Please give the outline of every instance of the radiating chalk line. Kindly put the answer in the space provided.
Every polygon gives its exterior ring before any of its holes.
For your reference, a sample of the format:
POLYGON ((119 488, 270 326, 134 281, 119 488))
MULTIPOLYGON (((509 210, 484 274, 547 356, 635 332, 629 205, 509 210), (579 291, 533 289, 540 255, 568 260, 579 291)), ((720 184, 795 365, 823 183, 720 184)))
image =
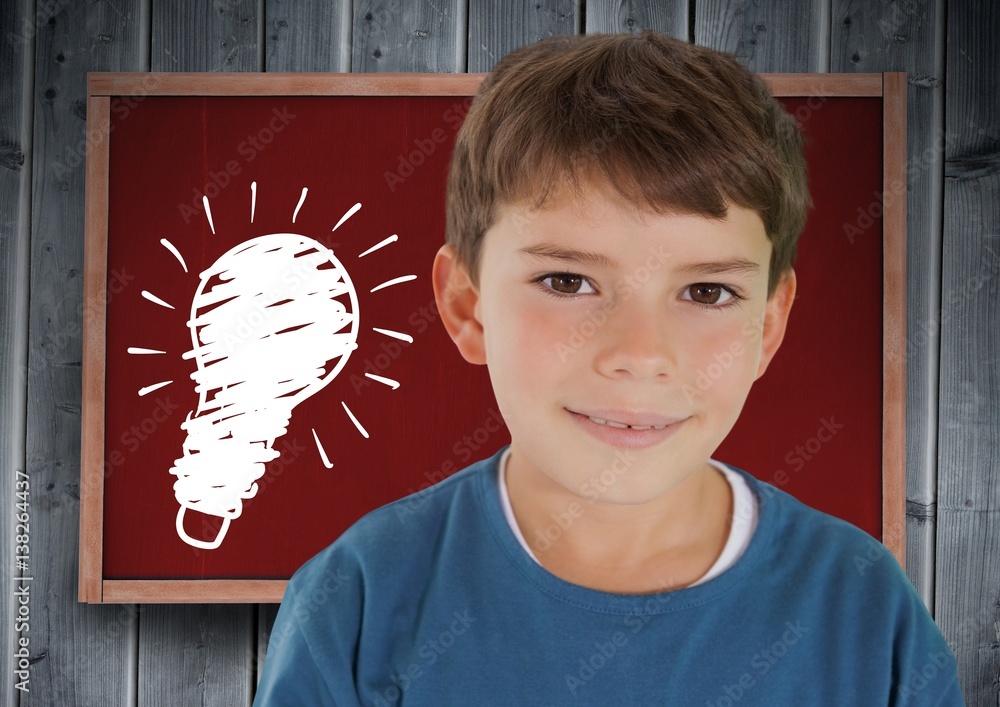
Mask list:
POLYGON ((363 437, 367 439, 369 435, 365 429, 357 419, 353 413, 348 407, 345 402, 342 401, 342 405, 350 418, 363 437))
POLYGON ((146 299, 154 303, 167 308, 175 309, 175 307, 147 291, 142 289, 141 295, 146 299))
POLYGON ((330 469, 334 466, 332 462, 330 462, 323 446, 319 439, 314 427, 312 431, 317 448, 321 457, 321 460, 325 467, 325 468, 330 469))
POLYGON ((407 275, 392 279, 381 284, 370 290, 373 293, 387 287, 416 279, 417 275, 407 275))
POLYGON ((207 196, 203 196, 203 202, 207 218, 211 228, 213 234, 216 233, 210 208, 209 201, 207 196))
POLYGON ((407 334, 390 330, 373 327, 373 331, 384 335, 411 343, 413 342, 413 337, 407 334))
POLYGON ((303 187, 300 198, 296 207, 294 211, 292 219, 292 223, 295 223, 297 215, 305 200, 307 195, 308 188, 303 187))
POLYGON ((382 377, 366 372, 365 376, 371 379, 384 384, 390 387, 394 390, 400 387, 400 383, 394 380, 382 377))
POLYGON ((255 208, 257 192, 257 184, 255 180, 251 184, 251 190, 252 194, 251 203, 251 223, 254 223, 255 208))
POLYGON ((164 381, 148 386, 141 388, 138 392, 138 396, 144 396, 149 393, 152 392, 172 383, 172 381, 164 381))
POLYGON ((343 223, 357 212, 361 207, 361 203, 357 203, 349 209, 341 218, 335 226, 333 227, 332 231, 336 231, 343 223))
POLYGON ((134 347, 128 347, 127 352, 130 354, 164 354, 167 352, 160 350, 156 350, 144 348, 134 347))
POLYGON ((394 234, 387 238, 360 254, 358 257, 363 257, 376 250, 389 244, 398 241, 398 235, 394 234))
POLYGON ((170 241, 165 238, 161 238, 160 242, 164 247, 168 249, 181 264, 185 272, 189 272, 186 263, 181 255, 174 245, 170 241))

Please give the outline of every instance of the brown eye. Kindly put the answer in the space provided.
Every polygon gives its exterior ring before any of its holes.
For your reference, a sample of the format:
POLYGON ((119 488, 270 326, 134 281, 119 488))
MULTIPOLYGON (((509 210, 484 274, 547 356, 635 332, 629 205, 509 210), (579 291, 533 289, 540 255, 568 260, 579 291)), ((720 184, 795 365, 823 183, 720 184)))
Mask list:
POLYGON ((595 292, 585 277, 569 273, 548 274, 539 280, 552 291, 563 295, 589 294, 595 292))
POLYGON ((691 294, 691 299, 695 302, 706 305, 713 305, 725 302, 734 299, 733 295, 724 286, 710 283, 701 283, 690 286, 688 289, 691 294), (725 295, 727 299, 720 299, 725 295))

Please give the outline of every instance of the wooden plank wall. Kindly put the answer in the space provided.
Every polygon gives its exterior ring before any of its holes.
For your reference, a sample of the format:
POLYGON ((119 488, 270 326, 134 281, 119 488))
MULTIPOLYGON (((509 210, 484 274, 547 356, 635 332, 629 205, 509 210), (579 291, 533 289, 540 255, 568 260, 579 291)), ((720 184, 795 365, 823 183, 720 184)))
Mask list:
POLYGON ((763 72, 908 72, 908 272, 907 571, 956 651, 968 705, 996 705, 1000 699, 1000 438, 998 427, 1000 212, 998 85, 1000 8, 987 0, 947 4, 942 0, 898 0, 894 2, 746 0, 417 0, 112 0, 13 0, 0 4, 0 290, 0 453, 9 481, 0 506, 0 539, 9 553, 14 544, 14 482, 17 469, 29 473, 31 488, 31 562, 23 574, 5 557, 0 618, 2 705, 249 705, 276 606, 89 606, 76 603, 80 422, 83 240, 86 71, 488 71, 508 50, 556 33, 633 32, 648 27, 737 54, 752 70, 763 72), (14 576, 30 576, 30 693, 14 690, 14 576))

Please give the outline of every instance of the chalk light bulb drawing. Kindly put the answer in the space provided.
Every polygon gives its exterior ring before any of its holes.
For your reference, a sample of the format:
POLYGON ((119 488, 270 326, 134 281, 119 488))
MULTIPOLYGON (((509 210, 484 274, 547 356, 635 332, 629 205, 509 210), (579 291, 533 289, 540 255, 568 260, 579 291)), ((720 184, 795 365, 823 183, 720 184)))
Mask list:
POLYGON ((347 271, 329 248, 310 238, 292 233, 276 233, 247 240, 228 251, 203 273, 191 306, 190 328, 193 348, 182 356, 196 360, 197 372, 193 374, 200 402, 180 427, 188 433, 181 456, 170 472, 178 477, 173 489, 180 506, 175 524, 179 537, 192 546, 214 550, 223 542, 231 520, 240 517, 243 501, 255 496, 267 463, 280 455, 273 449, 274 441, 285 433, 294 407, 329 384, 340 373, 356 345, 358 330, 358 296, 347 271), (184 528, 185 512, 190 509, 222 518, 222 524, 214 540, 191 538, 184 528))
MULTIPOLYGON (((222 544, 232 520, 241 516, 244 501, 256 497, 266 463, 278 457, 273 442, 287 431, 293 407, 330 384, 343 369, 357 344, 359 322, 357 293, 348 272, 330 248, 315 240, 295 233, 273 233, 238 243, 201 273, 188 320, 192 346, 181 358, 195 360, 197 370, 191 376, 199 402, 180 426, 188 435, 170 473, 177 477, 173 488, 179 505, 175 526, 180 539, 192 546, 213 550, 222 544), (184 528, 188 510, 223 519, 211 539, 191 538, 184 528)), ((412 344, 413 338, 408 333, 372 326, 373 332, 412 344)), ((371 294, 417 278, 412 274, 395 277, 370 289, 371 294)), ((188 274, 187 263, 175 244, 164 238, 159 241, 188 274)), ((311 432, 322 464, 327 469, 334 468, 314 427, 311 432)), ((395 233, 358 254, 360 259, 398 241, 395 233)), ((363 438, 370 436, 344 400, 340 401, 345 413, 363 438)), ((397 381, 366 371, 365 376, 395 391, 401 384, 397 381)), ((129 355, 166 355, 168 350, 129 346, 129 355)), ((141 296, 159 307, 176 310, 172 304, 143 289, 141 296)), ((140 398, 173 383, 165 379, 138 389, 140 398)), ((356 202, 333 227, 334 232, 362 207, 356 202)), ((208 198, 203 196, 205 216, 213 234, 215 227, 208 198)), ((254 222, 258 184, 252 182, 250 224, 254 222)), ((304 187, 291 219, 293 225, 309 190, 304 187)))

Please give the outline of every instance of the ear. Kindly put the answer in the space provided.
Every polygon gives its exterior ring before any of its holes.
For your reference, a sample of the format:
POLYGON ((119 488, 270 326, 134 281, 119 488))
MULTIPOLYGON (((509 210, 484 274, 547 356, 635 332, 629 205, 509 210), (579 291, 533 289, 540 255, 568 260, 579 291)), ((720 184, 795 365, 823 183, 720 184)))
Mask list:
POLYGON ((482 365, 486 363, 483 328, 478 316, 479 292, 473 284, 466 267, 458 258, 452 245, 444 245, 439 250, 433 262, 433 283, 436 304, 443 324, 464 359, 473 364, 482 365))
POLYGON ((795 298, 796 286, 796 276, 793 269, 789 269, 782 277, 766 305, 761 343, 762 349, 757 375, 758 379, 762 376, 783 341, 790 312, 795 298))

